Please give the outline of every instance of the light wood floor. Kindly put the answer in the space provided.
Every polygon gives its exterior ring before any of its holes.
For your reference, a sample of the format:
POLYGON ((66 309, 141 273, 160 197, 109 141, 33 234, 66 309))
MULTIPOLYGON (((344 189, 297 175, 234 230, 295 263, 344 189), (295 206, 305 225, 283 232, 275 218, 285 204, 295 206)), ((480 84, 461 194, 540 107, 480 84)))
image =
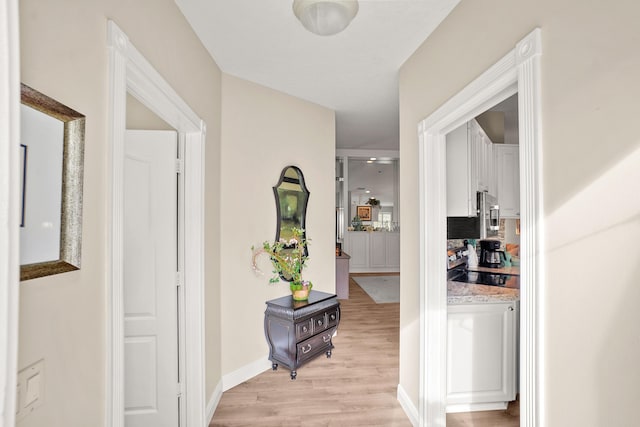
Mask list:
MULTIPOLYGON (((354 281, 350 279, 350 299, 341 301, 342 316, 337 335, 333 340, 335 347, 331 358, 319 357, 298 369, 297 379, 292 381, 286 368, 280 368, 276 371, 267 371, 225 392, 220 401, 210 425, 218 427, 261 426, 293 426, 370 426, 411 427, 411 424, 397 400, 399 340, 399 304, 375 304, 354 281)), ((518 424, 503 424, 500 420, 501 412, 492 415, 486 412, 482 418, 477 417, 465 418, 462 413, 453 418, 447 415, 447 425, 457 427, 478 426, 518 426, 518 424)))
POLYGON ((482 412, 477 412, 453 414, 447 414, 447 427, 519 427, 519 417, 509 415, 504 411, 480 411, 482 412))

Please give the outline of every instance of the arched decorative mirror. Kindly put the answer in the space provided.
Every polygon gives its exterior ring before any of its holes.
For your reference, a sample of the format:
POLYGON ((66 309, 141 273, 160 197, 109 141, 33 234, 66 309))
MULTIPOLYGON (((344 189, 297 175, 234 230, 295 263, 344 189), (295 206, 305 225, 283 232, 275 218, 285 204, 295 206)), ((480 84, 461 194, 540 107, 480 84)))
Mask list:
MULTIPOLYGON (((283 239, 289 241, 293 236, 293 228, 305 230, 306 224, 306 213, 308 201, 310 193, 306 187, 302 171, 297 166, 286 166, 282 172, 278 184, 273 188, 276 201, 277 217, 276 241, 283 239)), ((304 250, 304 255, 308 257, 308 249, 306 246, 304 250)), ((291 278, 282 276, 283 280, 291 281, 291 278)), ((306 239, 306 231, 303 231, 303 238, 306 239)))

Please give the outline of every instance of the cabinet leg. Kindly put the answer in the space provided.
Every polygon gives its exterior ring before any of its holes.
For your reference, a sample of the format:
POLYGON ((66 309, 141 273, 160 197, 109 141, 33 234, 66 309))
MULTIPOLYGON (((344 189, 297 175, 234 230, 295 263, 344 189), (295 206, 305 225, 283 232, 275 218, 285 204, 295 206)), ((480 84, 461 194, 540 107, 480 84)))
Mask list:
POLYGON ((275 371, 278 369, 278 365, 277 363, 273 363, 272 366, 272 370, 275 371))
POLYGON ((329 358, 331 358, 332 354, 332 350, 328 350, 326 353, 326 357, 329 358))
POLYGON ((291 380, 295 380, 297 376, 297 372, 294 370, 293 372, 292 370, 290 374, 291 380))

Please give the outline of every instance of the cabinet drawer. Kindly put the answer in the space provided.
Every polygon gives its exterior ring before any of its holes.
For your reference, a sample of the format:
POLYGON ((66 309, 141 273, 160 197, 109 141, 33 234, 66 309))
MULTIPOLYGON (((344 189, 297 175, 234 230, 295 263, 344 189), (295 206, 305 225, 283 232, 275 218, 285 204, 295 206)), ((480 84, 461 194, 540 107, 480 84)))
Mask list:
POLYGON ((308 319, 300 323, 296 323, 295 327, 296 335, 296 341, 298 342, 303 340, 311 336, 313 332, 313 326, 312 319, 308 319))
POLYGON ((331 328, 312 337, 302 342, 297 344, 297 359, 298 363, 301 363, 310 359, 311 359, 320 353, 333 348, 331 340, 336 328, 331 328))
POLYGON ((315 316, 311 319, 313 325, 314 333, 317 333, 326 329, 327 327, 327 314, 328 313, 324 312, 321 314, 319 314, 315 316))
POLYGON ((327 328, 330 328, 338 325, 339 319, 339 315, 340 315, 338 307, 334 307, 336 308, 331 309, 326 312, 327 320, 327 328))
POLYGON ((317 333, 322 331, 326 329, 337 325, 339 321, 339 307, 333 307, 326 311, 313 317, 312 317, 311 321, 313 326, 313 333, 317 333))

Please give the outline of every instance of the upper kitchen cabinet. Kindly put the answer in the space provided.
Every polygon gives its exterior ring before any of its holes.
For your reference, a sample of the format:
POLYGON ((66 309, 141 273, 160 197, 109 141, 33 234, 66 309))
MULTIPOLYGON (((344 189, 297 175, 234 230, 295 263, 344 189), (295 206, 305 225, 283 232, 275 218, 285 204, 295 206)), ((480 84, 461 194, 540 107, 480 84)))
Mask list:
POLYGON ((494 177, 494 166, 493 143, 476 120, 472 120, 447 134, 446 139, 447 175, 447 216, 468 217, 477 215, 477 201, 476 194, 479 190, 495 194, 494 177))
POLYGON ((520 218, 519 159, 519 145, 515 144, 495 144, 493 148, 494 153, 495 171, 495 181, 497 185, 497 196, 500 208, 500 216, 503 218, 520 218))
POLYGON ((494 195, 493 174, 493 144, 491 140, 475 119, 468 123, 470 137, 472 145, 477 152, 475 156, 477 164, 476 168, 477 174, 477 191, 484 191, 494 195))

